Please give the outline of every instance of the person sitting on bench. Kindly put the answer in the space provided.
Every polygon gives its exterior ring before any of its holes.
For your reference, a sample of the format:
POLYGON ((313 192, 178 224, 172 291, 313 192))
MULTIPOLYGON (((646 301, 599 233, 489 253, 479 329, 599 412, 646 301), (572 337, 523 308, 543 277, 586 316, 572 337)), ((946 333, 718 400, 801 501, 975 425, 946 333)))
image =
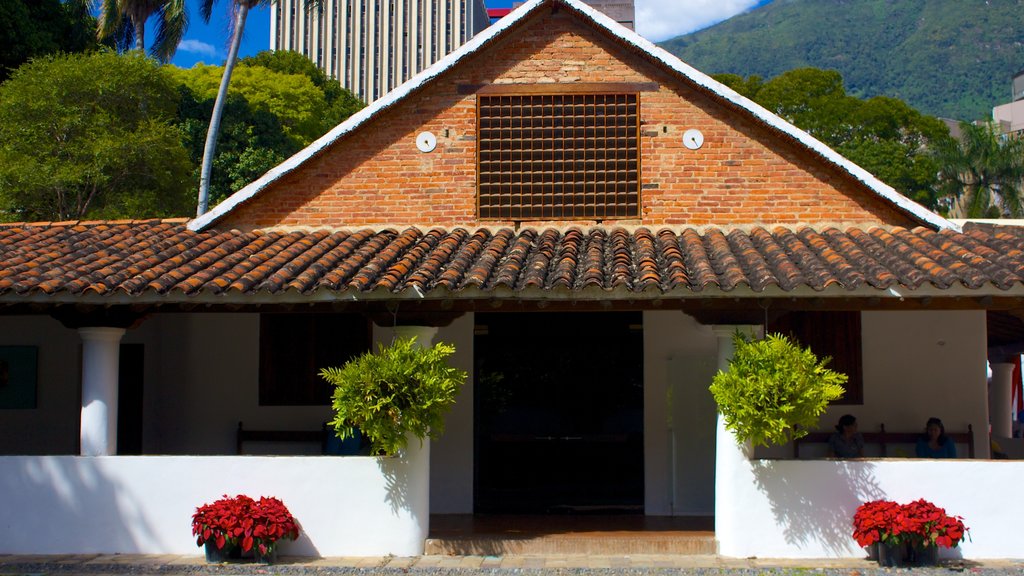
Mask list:
POLYGON ((925 434, 918 441, 916 447, 916 455, 920 458, 957 458, 955 442, 946 435, 943 423, 939 418, 933 417, 927 421, 925 434))
POLYGON ((836 432, 831 435, 828 441, 830 455, 837 458, 860 458, 864 456, 864 441, 862 435, 858 432, 856 419, 853 415, 847 414, 842 416, 836 426, 836 432))

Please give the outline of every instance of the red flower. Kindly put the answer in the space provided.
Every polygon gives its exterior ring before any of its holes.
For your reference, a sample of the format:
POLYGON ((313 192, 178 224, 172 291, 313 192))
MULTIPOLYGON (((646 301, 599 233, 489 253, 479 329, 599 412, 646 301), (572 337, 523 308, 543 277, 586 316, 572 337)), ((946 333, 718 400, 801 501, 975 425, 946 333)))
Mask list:
POLYGON ((263 555, 271 552, 277 541, 283 538, 294 540, 299 537, 299 527, 294 518, 278 498, 261 497, 258 502, 243 494, 232 498, 225 495, 222 499, 199 507, 194 514, 192 523, 193 535, 197 536, 197 545, 202 546, 211 539, 221 550, 226 544, 241 545, 243 551, 247 552, 257 547, 263 555))
POLYGON ((969 530, 960 517, 947 515, 945 510, 923 499, 919 499, 908 504, 900 505, 890 501, 874 501, 865 503, 858 507, 853 519, 853 537, 861 547, 866 547, 877 542, 898 543, 909 542, 918 547, 939 546, 949 548, 957 546, 969 530))

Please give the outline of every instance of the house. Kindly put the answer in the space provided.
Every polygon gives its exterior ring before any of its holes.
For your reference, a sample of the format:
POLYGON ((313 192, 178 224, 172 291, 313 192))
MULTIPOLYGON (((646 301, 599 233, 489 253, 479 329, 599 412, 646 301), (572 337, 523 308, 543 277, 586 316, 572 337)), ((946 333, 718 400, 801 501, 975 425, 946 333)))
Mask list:
POLYGON ((920 207, 803 132, 666 53, 578 0, 532 0, 203 216, 193 220, 11 224, 0 228, 0 357, 9 367, 0 428, 1 553, 196 552, 188 524, 195 506, 226 494, 277 495, 302 523, 305 534, 284 553, 332 555, 420 554, 432 514, 617 512, 661 516, 712 516, 720 553, 740 557, 858 557, 848 526, 855 507, 864 500, 927 498, 968 520, 974 539, 953 552, 971 558, 1019 557, 1015 527, 1024 505, 1009 496, 1024 462, 988 460, 989 403, 985 369, 991 343, 1008 350, 1020 344, 1024 267, 1022 239, 997 227, 956 225, 920 207), (975 459, 932 461, 898 458, 845 461, 787 458, 790 447, 747 455, 719 422, 706 386, 717 369, 727 369, 733 333, 790 330, 852 375, 845 403, 830 408, 822 427, 851 412, 866 430, 918 431, 929 416, 942 416, 951 432, 973 428, 975 459), (455 364, 471 373, 439 441, 415 444, 401 458, 322 457, 314 446, 242 446, 272 456, 236 455, 237 428, 316 430, 330 415, 316 371, 398 333, 456 345, 455 364))

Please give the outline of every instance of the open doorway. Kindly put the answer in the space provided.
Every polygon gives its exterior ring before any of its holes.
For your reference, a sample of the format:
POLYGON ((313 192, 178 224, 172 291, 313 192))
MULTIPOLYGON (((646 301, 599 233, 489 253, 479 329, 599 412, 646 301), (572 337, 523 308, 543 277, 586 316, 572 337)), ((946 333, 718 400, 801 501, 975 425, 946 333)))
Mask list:
POLYGON ((641 313, 615 312, 611 313, 496 313, 476 315, 475 341, 475 512, 480 513, 508 514, 591 514, 643 513, 644 492, 643 433, 643 334, 641 313))

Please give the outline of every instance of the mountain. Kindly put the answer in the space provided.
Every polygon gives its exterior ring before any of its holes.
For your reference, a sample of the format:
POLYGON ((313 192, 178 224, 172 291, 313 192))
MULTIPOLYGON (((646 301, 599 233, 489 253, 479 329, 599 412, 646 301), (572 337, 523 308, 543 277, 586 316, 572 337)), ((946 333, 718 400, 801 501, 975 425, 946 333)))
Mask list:
POLYGON ((1010 101, 1012 76, 1024 67, 1024 0, 775 0, 769 4, 731 18, 709 28, 662 42, 661 46, 705 73, 733 73, 745 76, 756 74, 766 79, 793 68, 809 66, 837 70, 842 74, 849 94, 861 97, 881 95, 899 98, 924 113, 942 117, 970 120, 991 117, 991 107, 1010 101))

